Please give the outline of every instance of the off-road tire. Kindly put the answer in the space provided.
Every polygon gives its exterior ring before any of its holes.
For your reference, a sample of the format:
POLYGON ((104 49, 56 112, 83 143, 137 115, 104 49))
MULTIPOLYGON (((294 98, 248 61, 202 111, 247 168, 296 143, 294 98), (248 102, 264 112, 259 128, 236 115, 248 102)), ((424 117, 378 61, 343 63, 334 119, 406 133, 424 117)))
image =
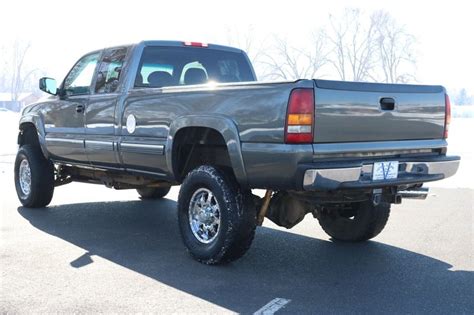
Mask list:
POLYGON ((242 257, 250 247, 254 237, 257 222, 255 205, 251 193, 240 188, 232 174, 212 166, 203 165, 189 172, 181 186, 178 199, 178 221, 183 242, 193 258, 202 263, 210 265, 228 263, 242 257), (192 195, 202 188, 208 189, 213 193, 220 208, 220 228, 215 238, 210 243, 204 244, 194 235, 189 222, 189 212, 192 195))
POLYGON ((373 238, 379 234, 384 228, 388 220, 390 213, 390 203, 381 203, 375 207, 372 201, 364 201, 366 202, 355 203, 351 204, 353 213, 348 214, 343 212, 342 208, 334 208, 321 211, 318 216, 319 223, 323 230, 331 237, 336 240, 354 242, 365 241, 373 238), (352 218, 348 217, 353 214, 352 218))
POLYGON ((54 167, 52 162, 45 158, 41 151, 40 147, 31 145, 24 145, 18 150, 14 167, 14 174, 16 191, 19 199, 23 206, 30 208, 38 208, 47 206, 51 202, 54 191, 54 167), (20 165, 24 159, 28 162, 31 176, 30 177, 31 181, 29 194, 25 194, 20 185, 19 174, 20 165))
POLYGON ((145 188, 141 188, 137 189, 138 194, 139 194, 142 199, 160 199, 166 196, 169 192, 171 188, 172 187, 162 187, 152 188, 147 187, 145 188))

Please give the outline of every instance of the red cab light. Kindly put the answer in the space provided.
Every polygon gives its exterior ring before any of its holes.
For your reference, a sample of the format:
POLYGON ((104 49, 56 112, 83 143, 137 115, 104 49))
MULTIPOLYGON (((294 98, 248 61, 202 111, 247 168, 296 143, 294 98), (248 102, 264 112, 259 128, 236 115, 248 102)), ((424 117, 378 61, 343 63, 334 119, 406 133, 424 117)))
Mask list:
POLYGON ((199 47, 203 48, 207 48, 208 46, 208 44, 207 43, 195 42, 183 42, 183 45, 186 46, 199 47))
POLYGON ((451 120, 451 106, 449 97, 446 93, 445 96, 445 123, 444 136, 445 140, 447 137, 448 139, 449 127, 451 120))
POLYGON ((285 143, 294 144, 313 143, 314 110, 315 105, 314 102, 314 94, 313 89, 299 88, 300 89, 295 89, 291 92, 288 105, 285 130, 285 143))

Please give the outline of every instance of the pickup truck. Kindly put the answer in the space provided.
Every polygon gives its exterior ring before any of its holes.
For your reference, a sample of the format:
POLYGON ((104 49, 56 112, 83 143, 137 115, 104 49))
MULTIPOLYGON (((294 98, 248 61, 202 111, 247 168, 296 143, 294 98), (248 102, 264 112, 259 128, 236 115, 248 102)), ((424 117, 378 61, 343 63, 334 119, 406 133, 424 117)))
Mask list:
POLYGON ((443 86, 383 84, 304 79, 288 82, 257 82, 253 68, 245 52, 235 48, 194 42, 144 41, 137 44, 107 48, 91 52, 79 59, 59 86, 53 78, 40 78, 39 88, 51 96, 24 108, 19 124, 18 149, 14 170, 16 190, 22 206, 35 208, 48 206, 55 187, 73 182, 100 184, 117 189, 136 189, 142 199, 162 199, 173 185, 181 185, 176 207, 181 236, 190 254, 198 261, 208 264, 226 263, 238 259, 250 248, 257 227, 266 217, 282 227, 291 228, 311 212, 331 239, 353 242, 369 240, 380 233, 388 220, 391 204, 400 204, 403 198, 426 198, 427 192, 422 183, 444 179, 456 173, 461 158, 446 155, 450 112, 449 99, 443 86), (253 194, 252 189, 266 189, 263 197, 253 194))

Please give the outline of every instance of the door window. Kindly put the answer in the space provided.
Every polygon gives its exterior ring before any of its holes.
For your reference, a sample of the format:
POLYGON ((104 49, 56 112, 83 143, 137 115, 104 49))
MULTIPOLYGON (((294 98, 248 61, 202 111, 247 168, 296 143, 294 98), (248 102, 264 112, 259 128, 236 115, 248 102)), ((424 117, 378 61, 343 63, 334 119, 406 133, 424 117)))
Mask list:
POLYGON ((97 63, 100 56, 100 52, 96 52, 83 57, 76 63, 65 79, 63 88, 67 95, 72 96, 70 95, 89 94, 90 92, 90 88, 97 63))
POLYGON ((127 52, 127 47, 122 47, 120 48, 116 48, 108 49, 105 53, 103 58, 100 64, 99 69, 97 76, 95 88, 95 93, 112 93, 117 90, 123 65, 127 52))

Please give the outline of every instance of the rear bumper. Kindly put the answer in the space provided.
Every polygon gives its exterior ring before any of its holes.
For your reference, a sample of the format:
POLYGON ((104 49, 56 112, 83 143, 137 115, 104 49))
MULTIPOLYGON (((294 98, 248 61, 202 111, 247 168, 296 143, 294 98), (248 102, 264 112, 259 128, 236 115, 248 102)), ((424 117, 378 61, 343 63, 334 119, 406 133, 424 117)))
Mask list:
POLYGON ((424 158, 423 160, 417 159, 408 159, 399 161, 399 167, 398 178, 386 180, 372 180, 372 174, 373 162, 356 163, 334 164, 305 164, 298 166, 303 173, 302 183, 304 190, 325 190, 346 189, 369 188, 378 188, 411 184, 416 184, 444 179, 454 175, 459 167, 460 157, 454 156, 450 157, 444 156, 442 157, 424 158))

